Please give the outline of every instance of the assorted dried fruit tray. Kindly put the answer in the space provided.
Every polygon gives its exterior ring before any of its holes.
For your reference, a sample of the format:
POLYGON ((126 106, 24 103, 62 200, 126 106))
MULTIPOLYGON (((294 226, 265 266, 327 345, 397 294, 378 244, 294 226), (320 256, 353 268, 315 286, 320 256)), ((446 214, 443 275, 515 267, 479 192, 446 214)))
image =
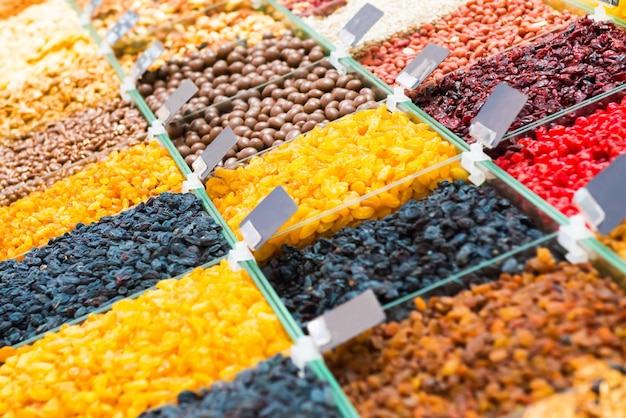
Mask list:
POLYGON ((337 62, 331 51, 337 47, 336 32, 365 0, 288 2, 263 1, 102 2, 91 17, 73 15, 89 32, 30 22, 34 12, 81 12, 87 3, 51 1, 5 8, 9 47, 30 41, 37 49, 17 54, 0 83, 8 105, 0 124, 4 129, 0 150, 0 416, 194 416, 379 416, 450 417, 552 416, 558 403, 563 416, 622 416, 626 411, 618 400, 626 367, 626 226, 577 242, 590 262, 571 263, 557 236, 577 211, 572 195, 623 153, 626 36, 622 22, 584 17, 592 8, 564 1, 475 0, 407 1, 402 4, 420 12, 411 17, 389 2, 372 0, 386 15, 369 35, 337 62), (387 316, 384 322, 305 363, 289 349, 303 341, 310 321, 371 290, 387 316), (476 162, 485 183, 474 185, 462 153, 469 151, 469 125, 499 82, 505 82, 530 96, 499 148, 487 151, 495 160, 476 162), (225 260, 243 237, 239 224, 278 185, 290 195, 299 209, 247 262, 225 260), (401 104, 390 100, 397 74, 431 41, 450 49, 451 56, 401 104), (201 154, 229 126, 238 139, 201 186, 188 193, 183 183, 201 154), (114 97, 125 74, 142 51, 158 39, 166 49, 129 92, 131 103, 114 97), (151 141, 155 114, 186 78, 200 90, 151 141), (110 53, 102 48, 102 37, 128 9, 140 14, 139 22, 110 53), (29 106, 18 106, 14 98, 24 97, 29 106))

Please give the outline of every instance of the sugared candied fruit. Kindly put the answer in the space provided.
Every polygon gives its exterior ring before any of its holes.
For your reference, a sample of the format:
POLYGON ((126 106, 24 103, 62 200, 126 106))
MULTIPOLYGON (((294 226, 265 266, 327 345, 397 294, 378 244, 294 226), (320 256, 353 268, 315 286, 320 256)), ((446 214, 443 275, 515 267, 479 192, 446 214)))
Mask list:
POLYGON ((503 274, 498 281, 477 285, 452 297, 433 297, 426 301, 417 297, 414 310, 402 322, 389 322, 340 347, 333 353, 327 354, 326 361, 351 401, 363 417, 386 416, 384 411, 393 411, 394 416, 431 417, 437 416, 482 417, 500 417, 571 386, 576 371, 596 359, 623 363, 626 358, 624 324, 626 316, 626 295, 611 279, 604 278, 589 264, 572 265, 565 262, 556 263, 546 248, 538 250, 538 257, 529 261, 524 272, 518 275, 503 274))
POLYGON ((206 270, 199 268, 179 280, 170 279, 159 282, 155 291, 149 291, 137 299, 118 301, 108 313, 90 316, 82 325, 64 326, 58 333, 50 333, 32 345, 13 349, 6 347, 0 352, 0 401, 0 415, 9 418, 36 417, 89 416, 134 417, 149 409, 174 401, 181 391, 200 389, 219 379, 226 378, 288 348, 290 342, 278 319, 245 271, 232 272, 226 261, 206 270))
POLYGON ((576 191, 584 186, 596 175, 605 168, 619 155, 626 153, 626 126, 622 121, 626 120, 626 98, 619 103, 610 103, 606 109, 599 110, 587 117, 580 117, 570 126, 556 126, 548 130, 540 129, 535 134, 535 138, 528 137, 520 139, 518 144, 521 149, 508 151, 495 161, 499 166, 566 215, 571 216, 578 213, 578 209, 573 203, 572 199, 576 191))
POLYGON ((115 214, 162 192, 180 187, 183 177, 165 149, 156 143, 141 144, 120 152, 115 151, 104 161, 90 165, 80 172, 56 183, 45 191, 33 193, 7 206, 0 208, 0 260, 4 260, 23 253, 34 247, 46 244, 49 239, 71 231, 77 223, 89 224, 105 216, 115 214))
MULTIPOLYGON (((237 230, 239 224, 257 204, 277 186, 282 186, 298 205, 298 210, 285 227, 293 226, 413 174, 454 157, 457 153, 454 146, 442 138, 426 124, 413 122, 402 112, 389 112, 384 105, 375 109, 363 110, 322 127, 316 127, 309 134, 301 136, 261 157, 254 157, 247 166, 232 170, 218 169, 215 176, 207 181, 207 192, 231 228, 237 230)), ((457 164, 445 164, 440 168, 364 201, 341 209, 320 219, 314 220, 282 236, 276 237, 255 254, 258 260, 268 259, 283 243, 302 246, 311 243, 322 233, 331 233, 366 219, 383 217, 393 212, 409 199, 423 197, 442 180, 465 178, 465 171, 457 164)))

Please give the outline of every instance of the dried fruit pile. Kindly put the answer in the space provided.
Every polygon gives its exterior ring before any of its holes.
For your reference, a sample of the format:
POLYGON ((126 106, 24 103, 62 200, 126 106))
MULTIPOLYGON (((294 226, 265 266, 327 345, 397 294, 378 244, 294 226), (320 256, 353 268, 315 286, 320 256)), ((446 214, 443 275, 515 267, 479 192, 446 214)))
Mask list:
MULTIPOLYGON (((95 49, 88 33, 83 32, 79 26, 78 18, 68 3, 61 0, 51 0, 38 4, 31 4, 23 12, 10 17, 2 22, 2 27, 0 31, 3 41, 3 47, 0 53, 0 88, 4 89, 10 86, 14 86, 34 76, 51 71, 57 66, 65 62, 71 62, 89 50, 91 54, 95 49)), ((5 3, 14 3, 27 4, 27 2, 8 1, 5 3)))
POLYGON ((493 258, 540 237, 542 233, 533 227, 533 223, 507 200, 498 196, 494 189, 486 186, 481 188, 458 181, 453 183, 443 182, 429 196, 418 201, 410 200, 395 213, 380 220, 366 221, 353 228, 345 228, 328 239, 322 239, 302 250, 287 246, 283 247, 283 255, 271 260, 262 270, 296 320, 303 326, 309 321, 329 310, 355 297, 367 289, 373 289, 382 305, 450 277, 468 267, 493 258))
POLYGON ((577 371, 574 380, 574 390, 555 395, 530 407, 523 413, 521 418, 549 418, 553 417, 564 418, 618 418, 624 415, 626 408, 626 369, 623 364, 614 363, 610 364, 597 361, 577 371))
POLYGON ((164 193, 115 216, 109 216, 87 226, 80 224, 71 232, 52 240, 45 246, 28 251, 22 261, 9 260, 0 263, 0 283, 3 291, 0 295, 0 346, 13 345, 87 314, 102 306, 151 287, 161 280, 179 275, 190 269, 225 255, 229 247, 221 232, 221 228, 204 210, 196 195, 164 193))
POLYGON ((5 206, 37 190, 43 190, 63 178, 78 172, 99 153, 117 145, 133 145, 146 139, 147 123, 138 110, 118 99, 100 104, 94 108, 86 108, 56 123, 51 123, 43 130, 29 132, 18 136, 16 141, 7 141, 0 146, 0 205, 5 206))
POLYGON ((197 393, 186 391, 179 394, 177 399, 178 405, 170 405, 142 414, 140 418, 161 418, 217 416, 266 417, 311 417, 315 416, 333 418, 342 416, 337 409, 334 397, 330 388, 326 382, 319 380, 306 366, 303 377, 299 377, 299 370, 289 358, 279 354, 262 362, 252 369, 240 372, 232 382, 216 382, 207 390, 202 390, 197 393))
POLYGON ((570 126, 557 126, 548 130, 540 129, 534 134, 535 138, 527 137, 518 141, 519 150, 511 150, 496 160, 497 164, 529 188, 565 214, 569 216, 576 214, 578 210, 571 200, 575 192, 586 185, 591 179, 610 164, 617 156, 626 153, 626 128, 621 121, 626 120, 626 98, 619 103, 612 103, 604 110, 599 110, 587 117, 580 117, 570 126))
POLYGON ((624 362, 626 296, 610 279, 604 279, 589 265, 556 264, 546 249, 538 251, 538 257, 529 261, 525 273, 513 276, 504 273, 499 281, 476 286, 453 297, 432 298, 427 302, 419 298, 415 300, 416 309, 404 321, 385 324, 341 347, 335 353, 327 355, 327 362, 362 416, 385 416, 390 413, 396 416, 430 417, 437 416, 488 417, 503 416, 520 407, 571 387, 575 371, 596 358, 608 361, 624 362))
POLYGON ((375 45, 356 54, 360 63, 390 85, 394 85, 397 74, 431 41, 449 50, 451 54, 433 74, 434 77, 439 77, 469 64, 473 64, 479 59, 502 51, 525 40, 553 30, 574 18, 567 9, 561 14, 547 5, 541 0, 470 0, 456 10, 437 22, 421 24, 417 30, 404 34, 398 34, 379 45, 375 45))
MULTIPOLYGON (((453 157, 456 153, 454 146, 442 138, 427 125, 412 123, 403 112, 389 113, 385 106, 372 110, 365 110, 345 117, 322 128, 317 127, 307 134, 260 157, 253 158, 247 166, 234 170, 218 169, 215 176, 207 181, 207 192, 231 228, 237 230, 239 224, 257 204, 277 186, 283 186, 300 208, 285 225, 290 226, 311 218, 398 180, 453 157)), ((321 219, 312 221, 290 233, 275 239, 256 252, 257 260, 265 260, 284 243, 301 246, 312 243, 318 234, 335 232, 346 226, 368 219, 384 217, 396 210, 409 199, 423 197, 442 180, 463 178, 465 172, 456 165, 447 165, 411 182, 407 182, 365 202, 341 209, 321 219)))
POLYGON ((157 283, 157 290, 149 291, 137 299, 118 301, 108 313, 90 316, 82 325, 64 327, 57 333, 49 334, 31 346, 0 349, 0 404, 0 413, 9 418, 37 415, 60 417, 78 415, 135 417, 147 410, 173 401, 182 390, 196 390, 234 374, 288 348, 290 343, 277 318, 245 272, 232 272, 226 262, 207 270, 197 269, 180 280, 167 280, 157 283))
POLYGON ((180 187, 183 178, 174 162, 163 148, 155 142, 146 145, 140 144, 122 152, 115 151, 104 161, 90 165, 80 172, 56 183, 45 191, 33 193, 5 207, 0 207, 0 261, 10 258, 47 243, 50 238, 56 237, 72 230, 77 223, 89 224, 98 220, 103 216, 112 215, 146 200, 151 196, 180 187))
POLYGON ((77 57, 69 59, 65 58, 44 73, 32 77, 16 85, 0 90, 0 127, 4 133, 5 137, 12 137, 28 131, 46 126, 50 122, 57 121, 87 107, 94 107, 99 103, 114 99, 119 93, 119 80, 104 58, 96 56, 96 48, 89 44, 90 53, 81 53, 77 57))
POLYGON ((481 61, 464 71, 448 74, 441 82, 409 93, 413 98, 413 102, 459 136, 467 139, 470 123, 493 90, 500 82, 504 82, 528 95, 529 99, 510 129, 516 129, 612 89, 622 84, 626 78, 626 35, 623 29, 606 22, 596 22, 589 18, 582 18, 569 26, 565 31, 552 38, 531 46, 513 48, 507 52, 481 61))

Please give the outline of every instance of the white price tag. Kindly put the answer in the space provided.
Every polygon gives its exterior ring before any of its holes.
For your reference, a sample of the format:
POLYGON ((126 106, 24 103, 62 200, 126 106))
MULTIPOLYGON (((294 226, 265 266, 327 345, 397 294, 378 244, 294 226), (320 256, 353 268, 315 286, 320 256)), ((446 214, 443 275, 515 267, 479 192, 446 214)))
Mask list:
POLYGON ((265 242, 271 238, 276 231, 295 214, 298 208, 296 204, 283 188, 279 186, 261 201, 239 225, 240 231, 248 246, 253 250, 259 249, 265 242))
POLYGON ((139 79, 164 51, 163 45, 159 41, 155 41, 147 50, 145 50, 142 54, 137 60, 133 66, 130 71, 130 76, 135 83, 139 79))
POLYGON ((199 90, 197 86, 189 79, 186 79, 181 82, 179 86, 166 101, 164 105, 159 108, 156 112, 156 116, 164 126, 169 122, 182 106, 190 100, 199 90))
POLYGON ((369 3, 366 3, 348 22, 339 32, 338 36, 341 41, 350 46, 355 46, 372 27, 381 19, 384 14, 385 13, 369 3))
POLYGON ((105 41, 111 46, 115 45, 132 27, 136 24, 139 19, 139 15, 132 11, 127 11, 113 27, 109 30, 105 36, 105 41))
POLYGON ((239 141, 232 129, 233 128, 227 127, 209 144, 192 166, 195 172, 201 180, 204 180, 209 174, 235 145, 239 141))
POLYGON ((450 53, 450 51, 433 43, 429 43, 398 75, 396 78, 397 83, 408 89, 414 89, 426 79, 445 59, 450 53))
POLYGON ((370 289, 351 300, 318 317, 307 324, 307 328, 312 339, 322 352, 330 350, 384 321, 386 316, 373 291, 370 289))
POLYGON ((482 107, 478 114, 473 120, 469 130, 470 136, 478 141, 485 147, 492 148, 496 147, 504 136, 528 99, 528 96, 507 85, 504 81, 498 85, 482 107))

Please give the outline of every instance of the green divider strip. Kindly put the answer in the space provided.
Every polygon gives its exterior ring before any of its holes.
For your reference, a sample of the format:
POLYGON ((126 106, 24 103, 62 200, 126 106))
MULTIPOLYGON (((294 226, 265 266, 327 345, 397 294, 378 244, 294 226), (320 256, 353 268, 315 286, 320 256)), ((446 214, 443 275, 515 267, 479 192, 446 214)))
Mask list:
POLYGON ((358 418, 359 414, 354 407, 343 391, 343 390, 326 365, 323 360, 317 360, 309 363, 309 365, 313 372, 321 379, 327 381, 335 397, 339 411, 345 418, 358 418))
POLYGON ((240 263, 246 270, 279 318, 286 331, 294 342, 298 340, 304 334, 293 317, 284 305, 282 301, 262 272, 254 260, 250 260, 245 262, 240 263))

